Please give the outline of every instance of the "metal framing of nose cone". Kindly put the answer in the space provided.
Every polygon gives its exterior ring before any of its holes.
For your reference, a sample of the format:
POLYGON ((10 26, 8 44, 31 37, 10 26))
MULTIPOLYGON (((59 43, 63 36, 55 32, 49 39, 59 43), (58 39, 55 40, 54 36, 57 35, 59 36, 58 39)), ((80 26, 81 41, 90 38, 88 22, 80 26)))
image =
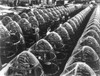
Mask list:
POLYGON ((56 59, 59 65, 62 65, 60 63, 66 59, 67 55, 65 53, 59 52, 58 51, 54 54, 56 55, 56 59))
POLYGON ((28 13, 29 18, 31 16, 35 16, 33 12, 31 11, 29 12, 28 13))
POLYGON ((57 64, 49 62, 48 62, 44 64, 42 64, 42 65, 46 76, 54 76, 58 73, 60 68, 59 67, 57 64), (48 68, 49 68, 49 69, 48 70, 48 68))

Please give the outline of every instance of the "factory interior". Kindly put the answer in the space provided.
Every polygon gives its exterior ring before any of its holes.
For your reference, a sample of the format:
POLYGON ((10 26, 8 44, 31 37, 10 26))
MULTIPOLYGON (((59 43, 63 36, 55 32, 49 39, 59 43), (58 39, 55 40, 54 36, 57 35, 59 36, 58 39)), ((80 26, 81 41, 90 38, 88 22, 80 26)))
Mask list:
POLYGON ((0 76, 100 76, 100 0, 0 0, 0 76))

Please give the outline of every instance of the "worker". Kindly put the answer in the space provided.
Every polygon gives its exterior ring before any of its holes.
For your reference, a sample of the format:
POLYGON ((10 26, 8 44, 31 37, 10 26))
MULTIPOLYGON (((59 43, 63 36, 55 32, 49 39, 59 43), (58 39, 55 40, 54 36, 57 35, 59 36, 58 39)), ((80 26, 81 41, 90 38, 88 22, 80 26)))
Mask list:
POLYGON ((14 9, 16 9, 18 5, 18 0, 14 0, 14 9))
POLYGON ((38 41, 40 39, 39 34, 39 28, 38 27, 36 28, 35 29, 36 41, 38 41))

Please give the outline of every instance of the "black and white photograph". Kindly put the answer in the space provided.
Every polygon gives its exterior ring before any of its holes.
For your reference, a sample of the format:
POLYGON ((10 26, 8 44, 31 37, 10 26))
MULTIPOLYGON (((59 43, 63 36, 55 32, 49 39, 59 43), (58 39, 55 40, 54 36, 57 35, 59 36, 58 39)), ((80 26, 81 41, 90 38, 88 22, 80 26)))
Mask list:
POLYGON ((100 76, 100 0, 0 0, 0 76, 100 76))

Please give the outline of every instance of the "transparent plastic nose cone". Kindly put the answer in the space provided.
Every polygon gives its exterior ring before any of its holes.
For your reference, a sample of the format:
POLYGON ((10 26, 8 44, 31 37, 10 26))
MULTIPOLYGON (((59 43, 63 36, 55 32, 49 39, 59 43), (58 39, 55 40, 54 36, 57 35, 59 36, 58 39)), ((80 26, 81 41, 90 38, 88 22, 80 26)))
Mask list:
POLYGON ((100 60, 98 55, 92 47, 88 46, 82 46, 84 47, 80 47, 78 50, 80 51, 75 54, 71 56, 73 57, 70 57, 70 58, 67 64, 66 65, 67 67, 70 63, 71 64, 75 62, 84 62, 88 64, 95 72, 99 73, 100 72, 100 68, 99 63, 100 65, 100 60))
POLYGON ((0 42, 3 38, 4 39, 10 36, 10 34, 6 27, 5 26, 1 24, 0 27, 0 42))
POLYGON ((44 76, 44 72, 41 65, 35 56, 31 53, 27 51, 24 51, 21 53, 12 60, 0 71, 0 75, 3 76, 44 76))
POLYGON ((28 21, 29 17, 27 13, 22 13, 21 16, 21 18, 26 18, 28 21))
POLYGON ((18 22, 18 23, 24 32, 27 31, 29 31, 31 27, 31 25, 27 19, 23 18, 18 22))
POLYGON ((7 29, 12 33, 20 32, 18 33, 23 34, 22 30, 18 23, 14 21, 10 21, 6 26, 7 29))
POLYGON ((90 66, 83 62, 77 62, 75 63, 74 63, 70 65, 65 69, 64 70, 60 76, 96 76, 95 72, 93 70, 90 66))
POLYGON ((76 24, 78 28, 80 25, 80 24, 76 18, 74 17, 70 19, 72 19, 76 24))
POLYGON ((64 22, 66 23, 62 24, 62 28, 63 26, 68 32, 71 37, 74 33, 75 33, 73 28, 68 22, 64 22))
POLYGON ((45 61, 49 61, 52 60, 56 58, 56 56, 54 52, 52 45, 47 40, 44 39, 41 39, 38 41, 33 45, 29 49, 30 52, 34 53, 39 59, 45 62, 45 61), (39 58, 39 57, 41 57, 39 58), (40 58, 41 58, 41 59, 40 58))
POLYGON ((70 37, 68 32, 64 27, 60 26, 54 31, 56 32, 60 35, 64 43, 66 43, 69 39, 70 41, 70 37))
POLYGON ((82 41, 79 41, 82 43, 80 45, 82 46, 87 45, 93 48, 98 55, 99 57, 100 55, 100 51, 99 53, 100 46, 96 39, 95 38, 91 36, 87 36, 87 37, 82 39, 82 41))
POLYGON ((84 38, 88 36, 91 36, 95 38, 98 42, 100 45, 100 36, 99 35, 95 30, 91 29, 91 30, 86 31, 83 35, 84 38))
POLYGON ((99 35, 100 37, 100 29, 99 31, 100 28, 97 26, 92 25, 86 29, 85 28, 85 32, 89 30, 95 30, 99 35))
POLYGON ((29 21, 31 24, 32 28, 34 28, 39 27, 39 23, 35 16, 31 16, 29 17, 29 21))
POLYGON ((10 48, 9 50, 9 46, 11 48, 10 46, 11 41, 10 38, 10 33, 4 25, 0 25, 0 44, 1 56, 6 54, 6 52, 10 51, 8 50, 12 51, 11 50, 10 48))
POLYGON ((3 25, 5 26, 11 21, 12 21, 11 17, 7 16, 5 16, 2 20, 3 25))
POLYGON ((44 17, 43 19, 42 14, 41 16, 37 10, 34 10, 33 12, 35 16, 39 23, 39 25, 43 25, 45 22, 44 17))
POLYGON ((40 10, 37 11, 40 13, 40 16, 41 14, 44 19, 46 23, 47 22, 49 21, 49 18, 47 14, 43 12, 44 11, 40 9, 40 10))
POLYGON ((47 34, 45 38, 53 47, 54 48, 62 48, 64 46, 61 36, 55 32, 47 32, 47 34))
POLYGON ((1 50, 3 56, 5 56, 5 57, 11 57, 14 56, 16 53, 23 51, 25 49, 25 42, 23 37, 22 34, 19 33, 18 32, 22 32, 22 31, 19 31, 21 29, 17 28, 17 26, 14 27, 14 25, 13 24, 10 25, 10 24, 5 27, 5 26, 3 26, 2 25, 0 26, 1 27, 1 32, 0 32, 1 34, 0 34, 1 40, 0 40, 0 46, 2 51, 1 50), (7 27, 7 29, 6 28, 7 27), (12 26, 12 27, 11 26, 12 26), (10 27, 11 27, 11 28, 10 27), (17 28, 17 29, 16 28, 17 28), (20 47, 21 46, 21 47, 20 47))
POLYGON ((73 28, 76 32, 77 29, 77 26, 74 21, 70 19, 70 20, 67 21, 73 28))
POLYGON ((47 51, 51 51, 52 52, 53 51, 53 47, 52 46, 48 41, 44 39, 41 39, 39 40, 35 43, 36 44, 29 48, 36 50, 38 50, 43 51, 41 50, 47 51))
POLYGON ((16 14, 14 15, 13 15, 12 19, 17 22, 21 19, 20 15, 16 14))

